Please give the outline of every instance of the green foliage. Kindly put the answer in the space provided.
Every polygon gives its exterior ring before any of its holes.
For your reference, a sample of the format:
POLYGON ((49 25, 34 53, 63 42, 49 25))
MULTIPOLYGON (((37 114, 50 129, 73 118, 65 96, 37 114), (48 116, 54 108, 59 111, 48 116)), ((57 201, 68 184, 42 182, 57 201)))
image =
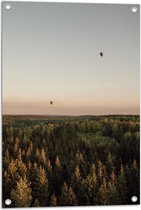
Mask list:
POLYGON ((133 116, 129 115, 125 116, 121 115, 114 116, 92 116, 70 117, 56 117, 48 119, 46 117, 31 119, 29 117, 11 116, 3 126, 3 201, 8 198, 12 198, 12 207, 53 206, 66 206, 89 205, 102 205, 125 204, 131 204, 131 198, 134 194, 139 198, 139 141, 140 137, 139 128, 139 116, 133 116))

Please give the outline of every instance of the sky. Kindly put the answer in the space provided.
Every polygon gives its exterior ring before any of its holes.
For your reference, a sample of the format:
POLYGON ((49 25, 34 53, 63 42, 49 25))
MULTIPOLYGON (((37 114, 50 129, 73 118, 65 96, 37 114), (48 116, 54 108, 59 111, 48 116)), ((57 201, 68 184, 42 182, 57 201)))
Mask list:
POLYGON ((49 114, 62 115, 89 115, 112 114, 139 114, 139 70, 140 66, 139 31, 139 5, 95 4, 65 3, 44 3, 10 2, 11 6, 9 10, 4 9, 6 2, 3 2, 2 10, 3 14, 2 32, 3 56, 2 60, 3 64, 2 68, 3 72, 3 114, 28 114, 45 115, 49 114), (133 13, 131 9, 134 5, 138 8, 137 12, 133 13), (105 54, 102 58, 100 55, 101 51, 105 54), (53 100, 53 106, 49 103, 53 100))

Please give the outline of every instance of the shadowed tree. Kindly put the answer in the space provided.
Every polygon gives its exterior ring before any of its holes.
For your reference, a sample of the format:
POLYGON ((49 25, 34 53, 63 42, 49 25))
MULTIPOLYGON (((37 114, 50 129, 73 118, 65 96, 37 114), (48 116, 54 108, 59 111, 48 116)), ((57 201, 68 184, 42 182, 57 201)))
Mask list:
POLYGON ((57 196, 56 198, 55 194, 53 194, 50 199, 50 206, 57 206, 57 196))
POLYGON ((98 196, 98 204, 104 205, 108 204, 108 189, 107 182, 105 178, 103 178, 102 182, 99 189, 98 196))
POLYGON ((38 199, 35 199, 33 206, 34 207, 40 207, 40 204, 38 199))
POLYGON ((43 169, 41 165, 38 170, 37 168, 36 182, 35 180, 36 183, 35 184, 36 188, 35 189, 39 198, 39 203, 40 201, 41 206, 46 206, 48 203, 48 197, 49 193, 48 190, 48 180, 46 176, 46 174, 44 168, 43 169))
POLYGON ((127 200, 127 182, 125 172, 123 165, 121 165, 120 170, 118 177, 118 185, 117 186, 120 198, 120 203, 122 204, 126 204, 127 200))
POLYGON ((63 186, 60 198, 60 205, 63 206, 73 206, 77 205, 77 201, 76 196, 73 191, 71 187, 68 187, 67 183, 65 182, 63 185, 63 186))

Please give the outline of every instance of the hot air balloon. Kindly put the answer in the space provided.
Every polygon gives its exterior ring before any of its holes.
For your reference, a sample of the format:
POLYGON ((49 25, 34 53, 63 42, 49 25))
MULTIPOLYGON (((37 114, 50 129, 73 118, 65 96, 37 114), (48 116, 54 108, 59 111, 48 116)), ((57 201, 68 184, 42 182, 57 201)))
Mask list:
POLYGON ((104 53, 103 55, 103 52, 100 52, 100 56, 103 57, 104 53))
POLYGON ((53 105, 53 101, 50 101, 50 105, 53 105))

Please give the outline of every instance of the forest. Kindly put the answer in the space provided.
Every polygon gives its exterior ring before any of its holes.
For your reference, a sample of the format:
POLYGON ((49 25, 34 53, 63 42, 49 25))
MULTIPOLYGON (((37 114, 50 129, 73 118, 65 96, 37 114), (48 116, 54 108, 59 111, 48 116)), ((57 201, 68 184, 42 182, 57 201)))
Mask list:
POLYGON ((9 116, 3 115, 2 145, 3 165, 3 207, 34 207, 57 206, 78 206, 101 205, 139 204, 139 199, 140 195, 139 188, 139 175, 140 121, 140 115, 118 115, 84 116, 35 116, 9 116), (132 203, 131 196, 137 196, 138 199, 136 203, 132 203), (11 205, 6 206, 5 199, 11 199, 11 205))

